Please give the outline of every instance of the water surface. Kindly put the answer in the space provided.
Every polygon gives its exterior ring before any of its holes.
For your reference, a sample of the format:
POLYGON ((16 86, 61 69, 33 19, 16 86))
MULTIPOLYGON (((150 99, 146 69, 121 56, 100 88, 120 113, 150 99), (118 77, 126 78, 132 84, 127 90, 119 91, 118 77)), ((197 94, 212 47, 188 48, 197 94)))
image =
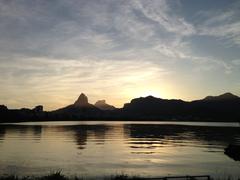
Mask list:
POLYGON ((215 176, 229 176, 240 177, 240 162, 232 159, 224 154, 224 148, 233 143, 239 143, 240 139, 240 128, 238 123, 212 123, 172 122, 122 122, 88 121, 76 122, 66 121, 64 122, 35 122, 4 124, 0 124, 0 174, 37 175, 44 174, 52 171, 61 170, 64 174, 71 175, 96 176, 104 176, 119 173, 126 173, 131 175, 152 176, 183 175, 192 175, 209 174, 215 176))

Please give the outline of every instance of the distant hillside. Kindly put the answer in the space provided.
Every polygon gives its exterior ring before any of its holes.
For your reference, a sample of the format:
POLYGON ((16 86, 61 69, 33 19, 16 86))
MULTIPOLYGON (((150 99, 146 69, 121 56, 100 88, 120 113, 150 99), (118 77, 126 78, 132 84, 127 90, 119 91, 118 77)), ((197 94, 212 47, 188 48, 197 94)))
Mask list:
POLYGON ((231 122, 236 121, 240 122, 240 98, 237 96, 230 93, 226 93, 218 96, 208 96, 202 99, 189 102, 181 100, 171 99, 165 99, 157 98, 152 96, 136 98, 125 104, 123 108, 118 109, 113 106, 109 105, 103 100, 97 101, 94 105, 89 103, 86 95, 82 93, 74 103, 65 107, 49 112, 43 111, 43 106, 37 106, 33 109, 27 109, 25 108, 17 110, 9 110, 6 106, 2 105, 0 107, 0 122, 28 121, 51 120, 55 121, 58 120, 168 120, 191 121, 220 121, 231 122))
POLYGON ((239 101, 240 98, 238 96, 234 95, 231 93, 224 93, 224 94, 217 96, 208 96, 203 99, 203 100, 208 101, 239 101))
POLYGON ((158 118, 165 119, 188 120, 195 120, 218 121, 240 121, 240 98, 230 93, 226 93, 218 96, 208 96, 202 100, 198 100, 190 102, 179 100, 170 100, 157 98, 150 96, 142 98, 143 97, 134 99, 129 103, 124 105, 123 112, 126 116, 133 117, 156 119, 158 118))

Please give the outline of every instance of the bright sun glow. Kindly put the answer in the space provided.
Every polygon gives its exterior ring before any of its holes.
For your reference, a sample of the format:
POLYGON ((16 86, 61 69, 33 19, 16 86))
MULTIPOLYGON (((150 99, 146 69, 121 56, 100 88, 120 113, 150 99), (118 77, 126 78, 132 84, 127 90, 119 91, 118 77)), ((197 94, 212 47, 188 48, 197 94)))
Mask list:
POLYGON ((158 97, 162 97, 162 93, 160 91, 156 91, 148 90, 149 91, 144 91, 139 93, 138 92, 139 96, 143 97, 150 96, 158 97))

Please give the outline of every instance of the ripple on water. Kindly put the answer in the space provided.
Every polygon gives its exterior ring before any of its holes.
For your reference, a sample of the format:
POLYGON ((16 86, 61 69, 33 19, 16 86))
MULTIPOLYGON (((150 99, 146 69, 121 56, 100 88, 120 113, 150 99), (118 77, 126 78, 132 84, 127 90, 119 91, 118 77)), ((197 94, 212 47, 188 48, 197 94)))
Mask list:
POLYGON ((17 174, 24 172, 28 172, 28 174, 44 173, 50 170, 57 170, 61 169, 65 174, 83 174, 91 176, 98 175, 114 174, 118 172, 134 173, 138 175, 155 176, 173 174, 171 175, 192 174, 213 174, 217 171, 221 173, 240 176, 240 170, 239 163, 222 153, 229 143, 240 143, 240 133, 239 128, 235 124, 215 123, 209 125, 205 123, 169 122, 82 122, 35 122, 33 123, 27 123, 0 125, 0 173, 5 172, 13 172, 17 174))

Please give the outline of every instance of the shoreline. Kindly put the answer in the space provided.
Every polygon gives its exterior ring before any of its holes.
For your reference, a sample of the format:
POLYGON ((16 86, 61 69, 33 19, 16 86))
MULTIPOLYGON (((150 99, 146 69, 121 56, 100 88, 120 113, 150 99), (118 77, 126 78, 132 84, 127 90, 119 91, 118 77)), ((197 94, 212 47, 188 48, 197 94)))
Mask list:
POLYGON ((8 175, 0 175, 0 180, 96 180, 94 179, 103 180, 173 180, 171 179, 180 180, 236 180, 234 179, 239 180, 239 177, 228 176, 224 177, 213 177, 209 175, 193 175, 173 176, 169 176, 147 177, 136 175, 130 175, 122 173, 123 174, 119 174, 95 177, 89 177, 78 175, 69 176, 65 175, 60 172, 53 172, 55 173, 51 173, 44 175, 34 175, 28 176, 8 175))
MULTIPOLYGON (((46 174, 48 175, 34 175, 28 176, 8 175, 0 175, 0 180, 92 180, 96 179, 109 180, 153 180, 169 180, 173 179, 188 180, 195 180, 199 179, 204 180, 215 180, 209 175, 194 175, 174 176, 169 176, 147 177, 136 175, 130 175, 122 173, 120 174, 111 175, 95 177, 77 176, 78 175, 68 176, 67 176, 60 172, 62 171, 57 171, 57 172, 46 174)), ((227 180, 231 180, 235 178, 229 178, 231 179, 227 178, 223 178, 223 180, 227 179, 227 180)))
POLYGON ((66 120, 68 119, 51 120, 47 119, 45 120, 41 120, 37 119, 36 121, 34 120, 23 120, 3 121, 0 120, 0 124, 16 123, 39 122, 169 122, 186 123, 239 123, 240 125, 240 121, 234 120, 233 121, 229 120, 223 121, 225 120, 203 120, 205 119, 199 120, 179 120, 175 119, 171 120, 171 119, 166 120, 156 119, 109 119, 105 118, 107 119, 72 119, 66 120))

